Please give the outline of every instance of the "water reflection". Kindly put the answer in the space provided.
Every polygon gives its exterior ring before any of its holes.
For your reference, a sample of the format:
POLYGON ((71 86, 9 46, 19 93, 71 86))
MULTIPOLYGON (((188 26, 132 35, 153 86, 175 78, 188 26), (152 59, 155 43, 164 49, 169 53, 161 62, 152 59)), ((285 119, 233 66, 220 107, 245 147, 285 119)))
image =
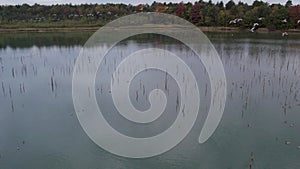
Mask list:
MULTIPOLYGON (((86 41, 92 34, 92 32, 77 32, 61 33, 50 32, 46 33, 10 33, 6 34, 2 33, 0 37, 0 49, 9 47, 14 49, 19 48, 29 48, 33 46, 41 47, 50 46, 59 46, 70 47, 78 45, 83 45, 86 41)), ((0 64, 1 62, 1 57, 0 59, 0 64)))
MULTIPOLYGON (((300 151, 299 121, 300 100, 299 87, 300 61, 300 39, 266 39, 243 37, 226 37, 216 34, 210 34, 211 40, 221 56, 227 76, 228 92, 226 107, 221 124, 211 139, 206 144, 198 145, 197 139, 206 114, 202 113, 197 121, 197 124, 189 135, 179 146, 167 153, 157 157, 143 160, 133 160, 125 159, 111 155, 92 143, 82 130, 75 116, 71 96, 71 81, 74 63, 81 47, 80 43, 87 39, 85 35, 64 40, 71 46, 47 43, 48 37, 38 42, 34 37, 27 47, 17 40, 13 42, 3 41, 0 51, 0 79, 1 83, 0 102, 0 168, 60 168, 188 168, 281 168, 295 169, 300 167, 299 159, 300 151)), ((105 105, 106 118, 121 132, 142 137, 159 133, 171 125, 177 115, 180 96, 178 88, 174 80, 167 73, 155 70, 144 72, 136 77, 130 87, 132 104, 141 111, 149 108, 148 95, 151 90, 158 88, 166 92, 168 99, 166 114, 151 126, 137 127, 121 118, 111 103, 110 78, 115 67, 130 53, 137 50, 150 47, 155 47, 169 50, 177 54, 196 72, 201 96, 201 112, 207 112, 210 92, 208 79, 204 67, 186 47, 178 42, 161 37, 149 36, 123 42, 109 53, 97 75, 96 92, 99 105, 105 105)))

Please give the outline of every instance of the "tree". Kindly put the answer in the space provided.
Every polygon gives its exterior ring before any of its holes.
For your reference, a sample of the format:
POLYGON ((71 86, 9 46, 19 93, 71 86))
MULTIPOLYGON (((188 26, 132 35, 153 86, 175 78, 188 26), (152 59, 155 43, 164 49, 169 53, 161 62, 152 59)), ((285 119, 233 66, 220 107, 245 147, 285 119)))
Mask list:
POLYGON ((282 22, 282 20, 290 18, 289 17, 289 11, 284 6, 277 4, 279 5, 273 5, 271 11, 271 12, 268 18, 267 17, 268 23, 267 25, 274 27, 274 29, 286 29, 290 26, 289 23, 282 22))
POLYGON ((269 4, 262 1, 255 0, 252 5, 253 8, 261 6, 267 5, 269 4))
POLYGON ((221 2, 217 2, 216 6, 220 9, 224 9, 224 5, 223 1, 219 1, 221 2))
POLYGON ((209 7, 208 8, 207 13, 207 17, 206 19, 210 18, 208 19, 210 20, 205 20, 206 24, 213 26, 216 26, 217 24, 217 17, 219 10, 219 8, 215 6, 211 6, 209 7))
POLYGON ((145 9, 144 8, 143 4, 138 4, 140 5, 135 6, 135 11, 137 12, 141 12, 145 9))
POLYGON ((176 10, 176 16, 183 17, 184 13, 185 7, 183 3, 179 3, 176 10))
POLYGON ((166 7, 164 6, 158 6, 155 8, 155 12, 165 13, 164 12, 166 11, 166 7))
POLYGON ((299 26, 298 20, 300 20, 300 6, 293 6, 289 8, 289 13, 291 20, 294 25, 293 27, 295 27, 299 26))
POLYGON ((217 21, 218 25, 223 26, 227 26, 229 15, 230 17, 229 12, 230 11, 224 10, 220 10, 217 16, 217 21))
POLYGON ((226 10, 230 10, 231 8, 235 6, 235 4, 233 0, 231 0, 225 5, 226 9, 226 10))
POLYGON ((192 17, 192 23, 194 24, 198 24, 200 20, 200 15, 199 15, 201 4, 197 2, 193 5, 191 13, 192 17))
POLYGON ((291 7, 293 5, 291 0, 288 0, 285 5, 285 7, 291 7))
POLYGON ((103 25, 108 22, 121 16, 131 14, 135 12, 154 12, 154 11, 177 15, 197 25, 214 26, 228 26, 231 19, 233 24, 229 25, 251 28, 257 21, 261 27, 266 27, 272 29, 282 29, 295 28, 296 24, 300 18, 300 6, 292 6, 292 0, 286 0, 286 5, 276 4, 269 5, 268 3, 261 0, 255 0, 250 6, 249 4, 239 1, 236 5, 235 0, 230 0, 225 6, 222 0, 197 0, 196 3, 187 2, 175 3, 168 3, 154 2, 150 5, 146 4, 141 4, 136 6, 123 4, 114 4, 110 3, 104 4, 93 4, 71 5, 73 4, 53 5, 49 6, 36 4, 32 5, 25 4, 21 5, 0 5, 0 28, 13 27, 54 27, 75 26, 79 25, 88 26, 103 25), (241 18, 240 22, 236 22, 237 18, 241 18))

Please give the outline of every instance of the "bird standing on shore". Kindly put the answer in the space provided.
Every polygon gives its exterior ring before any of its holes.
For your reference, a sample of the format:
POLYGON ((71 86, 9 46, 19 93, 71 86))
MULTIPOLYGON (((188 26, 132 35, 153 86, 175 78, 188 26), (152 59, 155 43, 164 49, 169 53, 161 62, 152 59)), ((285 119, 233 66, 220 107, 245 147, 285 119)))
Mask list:
POLYGON ((282 35, 282 37, 287 36, 288 36, 288 32, 283 32, 282 35))
POLYGON ((254 32, 257 28, 259 25, 258 23, 254 23, 252 28, 249 30, 252 32, 254 32))

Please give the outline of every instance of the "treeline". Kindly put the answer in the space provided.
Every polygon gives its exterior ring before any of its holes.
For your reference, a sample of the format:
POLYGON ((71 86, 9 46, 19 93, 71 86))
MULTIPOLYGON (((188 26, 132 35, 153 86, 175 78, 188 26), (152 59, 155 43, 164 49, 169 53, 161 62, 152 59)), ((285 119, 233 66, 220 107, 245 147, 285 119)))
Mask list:
POLYGON ((300 5, 293 6, 292 1, 288 0, 285 5, 279 4, 270 4, 266 2, 256 0, 251 4, 244 3, 242 2, 236 3, 232 0, 225 4, 222 1, 215 3, 211 1, 203 1, 201 0, 194 3, 160 3, 155 1, 151 4, 142 4, 134 6, 129 4, 88 4, 74 5, 70 4, 58 5, 53 5, 49 6, 36 4, 32 5, 25 4, 21 5, 4 5, 0 6, 0 28, 43 27, 55 27, 102 26, 108 22, 122 16, 139 12, 161 12, 176 15, 185 19, 198 26, 218 26, 248 28, 252 28, 255 23, 257 27, 267 28, 270 30, 282 30, 300 27, 300 5))

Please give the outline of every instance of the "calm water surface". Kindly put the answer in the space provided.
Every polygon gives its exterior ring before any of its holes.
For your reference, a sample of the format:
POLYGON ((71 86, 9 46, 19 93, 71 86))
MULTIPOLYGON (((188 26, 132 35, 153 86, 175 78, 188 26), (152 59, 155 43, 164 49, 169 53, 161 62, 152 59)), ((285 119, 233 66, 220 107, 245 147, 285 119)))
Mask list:
POLYGON ((146 110, 150 106, 147 100, 149 92, 155 88, 159 88, 165 91, 168 101, 164 115, 154 122, 146 125, 137 125, 126 120, 119 115, 112 102, 110 87, 111 76, 118 64, 131 53, 141 49, 152 47, 166 49, 176 54, 188 64, 197 77, 201 99, 200 113, 195 126, 183 142, 169 152, 153 158, 134 160, 119 157, 106 152, 91 141, 80 126, 73 108, 71 85, 73 69, 77 57, 82 46, 92 33, 32 33, 28 34, 4 34, 0 38, 0 169, 83 169, 113 169, 168 168, 229 169, 248 169, 250 164, 256 169, 300 169, 300 163, 300 54, 300 35, 291 35, 287 38, 282 38, 280 34, 239 34, 209 33, 208 36, 219 53, 225 69, 228 90, 226 108, 220 125, 212 137, 203 145, 198 144, 198 138, 209 107, 210 96, 209 81, 204 67, 194 54, 185 46, 179 42, 162 36, 154 35, 148 35, 130 38, 121 42, 108 53, 105 60, 100 66, 96 79, 96 92, 98 103, 108 122, 119 132, 136 137, 148 137, 160 133, 172 125, 178 113, 179 89, 174 79, 164 72, 156 70, 150 70, 140 73, 132 82, 130 89, 130 97, 133 104, 138 110, 146 110))

